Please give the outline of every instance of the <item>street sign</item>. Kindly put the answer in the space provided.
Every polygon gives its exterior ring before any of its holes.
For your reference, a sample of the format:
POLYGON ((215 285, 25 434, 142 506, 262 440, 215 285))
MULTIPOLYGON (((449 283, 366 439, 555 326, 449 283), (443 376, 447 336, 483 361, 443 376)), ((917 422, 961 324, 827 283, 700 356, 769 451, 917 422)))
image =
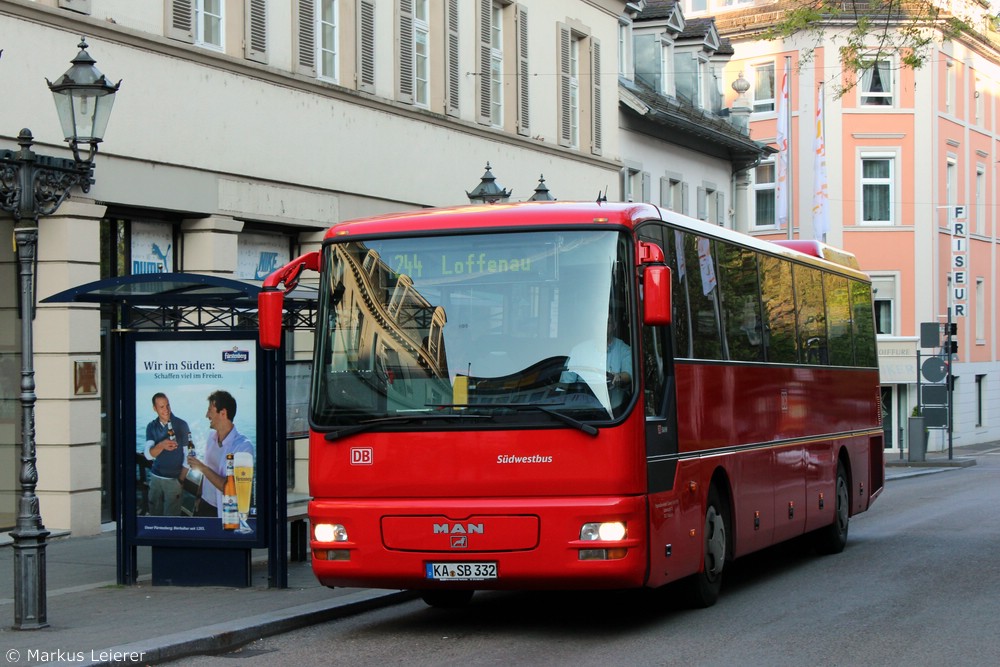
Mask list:
POLYGON ((925 379, 929 382, 934 383, 941 382, 947 374, 947 366, 942 358, 934 356, 926 359, 921 366, 921 371, 925 379))
POLYGON ((944 406, 948 404, 947 387, 945 384, 926 384, 921 386, 921 403, 925 406, 944 406))

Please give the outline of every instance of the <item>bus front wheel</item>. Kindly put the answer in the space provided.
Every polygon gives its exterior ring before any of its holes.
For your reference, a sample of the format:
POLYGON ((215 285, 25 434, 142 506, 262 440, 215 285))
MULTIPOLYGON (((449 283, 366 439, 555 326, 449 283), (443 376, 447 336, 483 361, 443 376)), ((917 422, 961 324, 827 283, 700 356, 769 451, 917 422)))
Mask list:
POLYGON ((724 567, 730 557, 729 548, 729 533, 728 506, 723 503, 717 488, 713 485, 709 493, 705 510, 703 562, 701 571, 688 578, 686 596, 692 607, 705 608, 714 605, 720 595, 724 567))

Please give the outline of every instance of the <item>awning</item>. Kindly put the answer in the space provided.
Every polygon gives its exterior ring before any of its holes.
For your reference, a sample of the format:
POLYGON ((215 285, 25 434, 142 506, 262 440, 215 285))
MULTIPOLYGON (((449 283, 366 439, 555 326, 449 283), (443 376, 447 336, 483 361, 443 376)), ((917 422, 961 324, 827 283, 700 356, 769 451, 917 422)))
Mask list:
MULTIPOLYGON (((261 283, 218 276, 193 273, 154 273, 125 276, 96 281, 75 287, 42 299, 41 303, 114 303, 132 306, 221 306, 256 309, 257 305, 257 296, 261 290, 261 283)), ((306 306, 316 301, 318 292, 315 288, 300 285, 285 296, 286 302, 306 306)))

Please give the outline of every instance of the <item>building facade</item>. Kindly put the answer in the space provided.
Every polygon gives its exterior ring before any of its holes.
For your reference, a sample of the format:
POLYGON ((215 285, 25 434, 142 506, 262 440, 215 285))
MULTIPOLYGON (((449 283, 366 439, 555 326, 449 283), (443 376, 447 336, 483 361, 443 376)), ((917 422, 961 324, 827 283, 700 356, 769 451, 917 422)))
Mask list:
MULTIPOLYGON (((30 124, 38 154, 67 156, 45 81, 65 71, 82 34, 100 70, 121 86, 95 168, 95 183, 87 194, 78 192, 39 224, 37 299, 102 278, 150 272, 192 272, 255 281, 292 257, 316 247, 329 226, 343 220, 406 209, 464 204, 487 163, 515 200, 530 198, 541 177, 559 200, 629 197, 623 175, 647 140, 622 139, 619 76, 631 56, 633 22, 642 5, 616 0, 294 0, 288 3, 263 0, 0 0, 0 80, 11 92, 0 107, 0 148, 15 149, 18 130, 30 124)), ((106 335, 118 326, 114 309, 88 305, 40 304, 34 326, 38 495, 46 528, 92 534, 113 517, 113 435, 116 394, 106 335)), ((9 244, 0 244, 0 276, 9 287, 0 294, 0 528, 13 525, 20 488, 19 334, 16 257, 9 244)), ((690 160, 729 193, 730 154, 722 149, 706 162, 695 149, 667 141, 656 145, 687 181, 690 160)), ((714 142, 754 150, 745 134, 721 127, 714 142)), ((296 482, 305 491, 306 447, 295 448, 296 482)), ((0 214, 0 235, 10 235, 15 221, 0 214)), ((297 343, 295 354, 308 357, 311 341, 297 343)), ((677 137, 676 127, 660 134, 677 137)))

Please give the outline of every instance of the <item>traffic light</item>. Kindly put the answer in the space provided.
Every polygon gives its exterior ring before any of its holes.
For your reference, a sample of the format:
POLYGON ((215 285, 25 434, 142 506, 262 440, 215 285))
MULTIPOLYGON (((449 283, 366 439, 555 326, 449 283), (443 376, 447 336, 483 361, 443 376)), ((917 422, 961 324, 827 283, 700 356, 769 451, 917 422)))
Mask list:
POLYGON ((953 322, 951 323, 946 323, 943 328, 946 336, 957 336, 957 323, 953 322))
POLYGON ((944 347, 946 354, 958 354, 958 341, 946 341, 944 347))

